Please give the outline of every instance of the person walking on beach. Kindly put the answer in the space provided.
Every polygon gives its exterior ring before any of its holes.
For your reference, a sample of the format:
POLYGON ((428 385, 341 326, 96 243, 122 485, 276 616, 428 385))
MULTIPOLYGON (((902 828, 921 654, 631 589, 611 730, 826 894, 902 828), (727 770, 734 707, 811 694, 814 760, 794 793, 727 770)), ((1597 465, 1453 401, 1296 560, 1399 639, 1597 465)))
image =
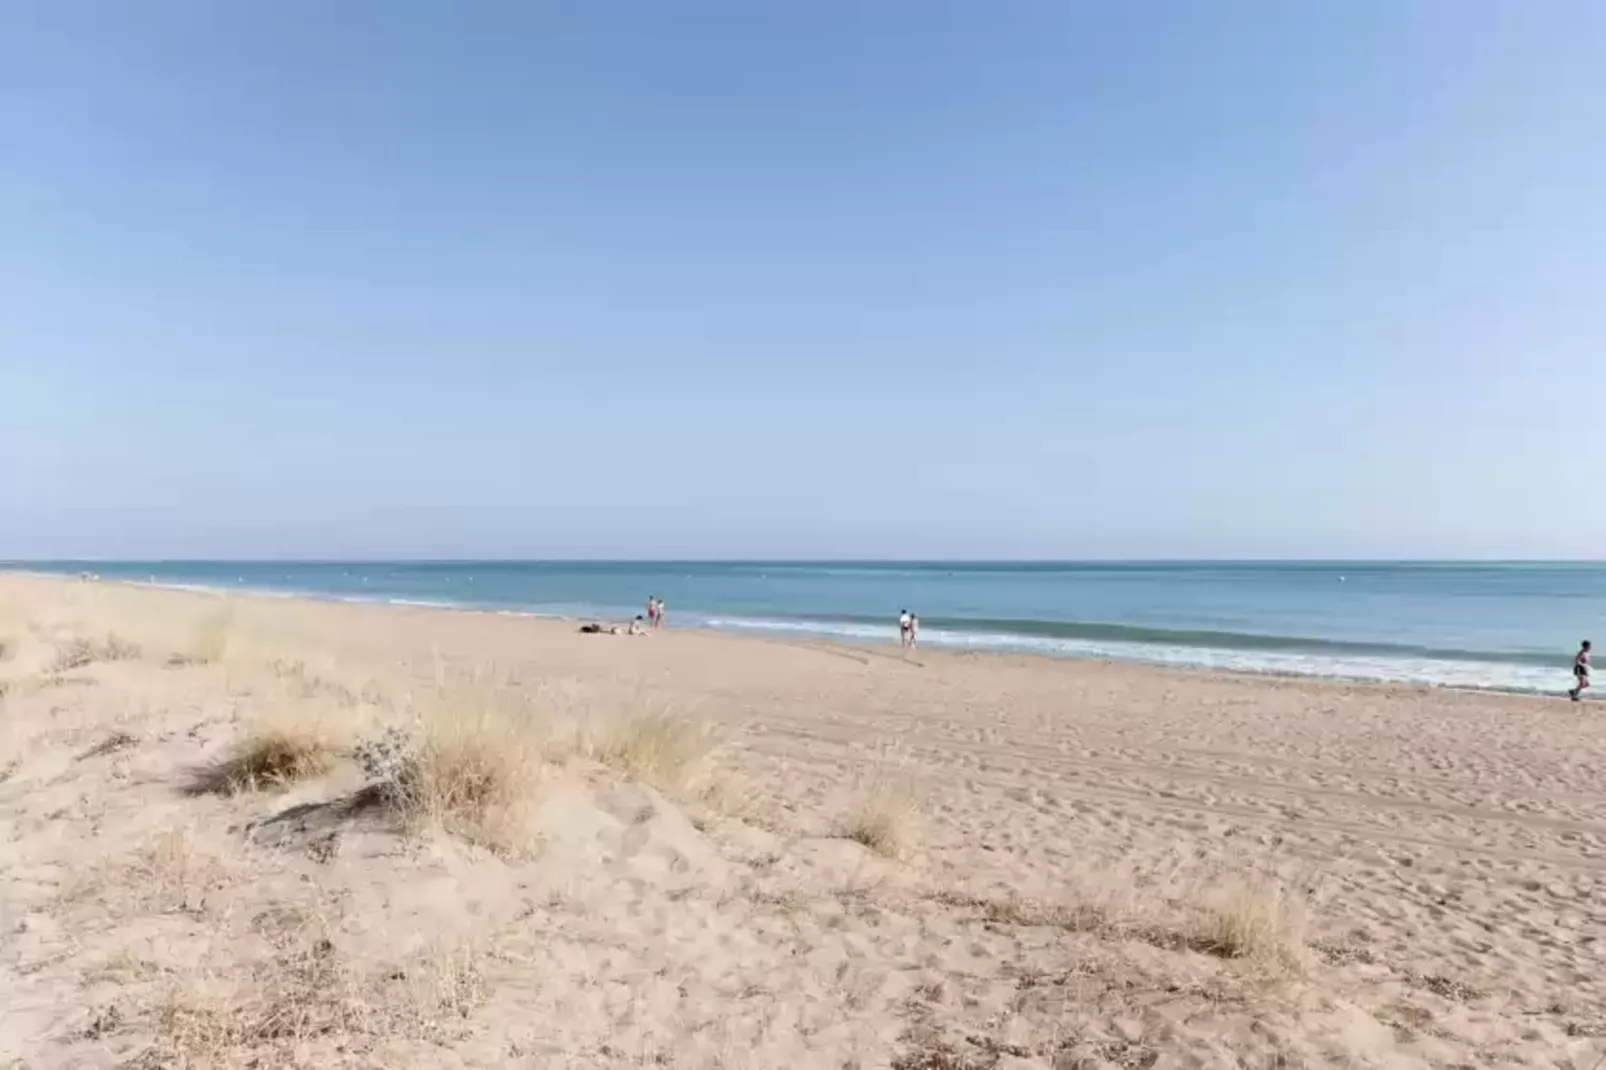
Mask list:
POLYGON ((654 595, 649 597, 646 607, 647 611, 647 618, 651 627, 656 628, 658 624, 658 598, 654 595))
POLYGON ((913 616, 905 609, 900 612, 899 621, 900 645, 905 648, 910 647, 913 616))
POLYGON ((655 600, 655 608, 652 623, 652 628, 657 629, 662 628, 665 622, 666 608, 665 601, 659 598, 655 600))
POLYGON ((1590 640, 1583 640, 1573 663, 1573 671, 1576 686, 1568 692, 1570 698, 1575 702, 1580 700, 1583 691, 1589 687, 1590 678, 1591 644, 1590 640))
POLYGON ((912 650, 918 646, 919 622, 918 616, 914 614, 910 614, 909 619, 908 642, 908 647, 912 650))

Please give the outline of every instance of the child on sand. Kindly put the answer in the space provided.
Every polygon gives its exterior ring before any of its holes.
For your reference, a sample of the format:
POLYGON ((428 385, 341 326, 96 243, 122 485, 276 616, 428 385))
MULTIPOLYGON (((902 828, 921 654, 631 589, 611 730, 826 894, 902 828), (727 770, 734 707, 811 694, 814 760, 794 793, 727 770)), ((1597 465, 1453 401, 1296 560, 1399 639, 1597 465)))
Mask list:
POLYGON ((1580 651, 1576 654, 1573 664, 1573 670, 1576 687, 1568 692, 1570 698, 1574 701, 1579 701, 1583 690, 1588 688, 1590 680, 1591 642, 1586 640, 1581 643, 1580 651))

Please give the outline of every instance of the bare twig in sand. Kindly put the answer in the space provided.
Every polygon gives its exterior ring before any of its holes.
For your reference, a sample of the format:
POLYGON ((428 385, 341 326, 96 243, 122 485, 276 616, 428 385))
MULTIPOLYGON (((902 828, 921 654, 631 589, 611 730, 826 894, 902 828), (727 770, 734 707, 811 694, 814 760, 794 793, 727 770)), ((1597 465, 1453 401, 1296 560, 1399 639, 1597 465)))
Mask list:
POLYGON ((125 730, 118 729, 111 733, 99 742, 78 755, 77 760, 81 761, 115 752, 137 744, 139 738, 125 730))

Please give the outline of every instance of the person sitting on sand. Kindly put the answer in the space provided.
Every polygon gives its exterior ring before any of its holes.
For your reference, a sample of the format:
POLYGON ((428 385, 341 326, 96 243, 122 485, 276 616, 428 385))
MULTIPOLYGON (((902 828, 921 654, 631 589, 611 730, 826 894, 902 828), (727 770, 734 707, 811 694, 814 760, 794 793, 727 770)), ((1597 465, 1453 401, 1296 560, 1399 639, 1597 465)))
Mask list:
POLYGON ((1573 663, 1573 671, 1576 686, 1568 692, 1570 698, 1574 701, 1579 701, 1583 691, 1589 687, 1590 679, 1591 644, 1590 640, 1583 640, 1573 663))
POLYGON ((636 615, 629 625, 627 634, 632 635, 642 635, 647 634, 647 630, 643 623, 643 617, 640 615, 636 615))

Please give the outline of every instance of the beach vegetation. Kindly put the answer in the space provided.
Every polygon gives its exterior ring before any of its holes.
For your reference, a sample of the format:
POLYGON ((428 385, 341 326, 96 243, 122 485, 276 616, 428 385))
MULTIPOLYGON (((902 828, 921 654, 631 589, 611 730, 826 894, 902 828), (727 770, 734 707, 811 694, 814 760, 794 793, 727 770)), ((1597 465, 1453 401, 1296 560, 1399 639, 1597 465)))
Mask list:
POLYGON ((845 821, 841 830, 843 836, 885 857, 899 859, 908 857, 918 846, 923 826, 922 803, 912 784, 904 780, 879 777, 874 780, 858 805, 845 821))
POLYGON ((433 825, 498 852, 514 853, 527 846, 526 823, 535 791, 545 778, 545 765, 538 737, 523 720, 493 708, 443 705, 422 710, 411 732, 394 725, 356 747, 354 757, 384 801, 410 826, 433 825))
POLYGON ((50 674, 59 674, 76 670, 97 662, 131 660, 139 658, 142 654, 141 646, 111 631, 99 640, 78 636, 56 643, 54 656, 46 669, 50 674))
POLYGON ((1269 880, 1242 877, 1229 883, 1207 898, 1196 943, 1200 949, 1224 958, 1242 960, 1268 967, 1300 968, 1306 963, 1308 912, 1305 902, 1269 880))
POLYGON ((717 742, 710 726, 667 712, 642 712, 606 723, 591 739, 587 750, 591 758, 645 784, 683 800, 711 800, 724 793, 715 762, 717 742))
POLYGON ((193 786, 197 793, 236 794, 246 792, 283 789, 298 782, 323 776, 331 771, 351 748, 350 732, 338 721, 319 710, 300 707, 276 713, 251 726, 223 760, 202 770, 193 786))

